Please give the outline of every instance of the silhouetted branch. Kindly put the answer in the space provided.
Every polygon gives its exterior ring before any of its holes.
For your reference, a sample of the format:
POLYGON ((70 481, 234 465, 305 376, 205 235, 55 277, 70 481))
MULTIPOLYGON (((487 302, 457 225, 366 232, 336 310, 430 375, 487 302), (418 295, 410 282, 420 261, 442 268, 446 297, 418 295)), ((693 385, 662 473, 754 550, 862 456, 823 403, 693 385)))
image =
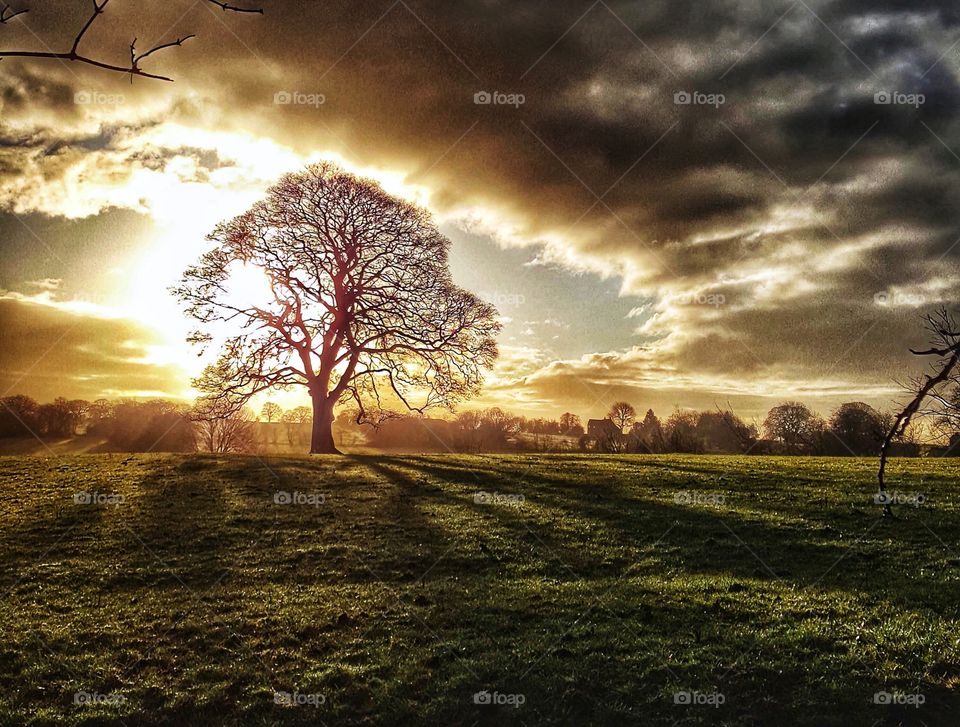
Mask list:
POLYGON ((0 8, 0 24, 4 24, 15 17, 27 13, 27 8, 19 11, 15 11, 8 5, 4 4, 2 8, 0 8))
MULTIPOLYGON (((932 348, 925 350, 919 350, 909 349, 910 353, 918 356, 935 355, 944 356, 949 354, 951 350, 950 348, 932 348)), ((960 334, 953 334, 956 335, 960 335, 960 334)))
POLYGON ((140 61, 148 57, 154 53, 164 49, 176 46, 178 47, 188 40, 197 36, 191 34, 182 38, 178 38, 174 41, 158 45, 154 47, 142 54, 136 55, 135 50, 136 38, 132 41, 130 46, 131 68, 134 71, 139 71, 139 65, 140 61))
MULTIPOLYGON (((96 60, 79 52, 80 43, 97 18, 103 13, 110 0, 92 0, 92 13, 74 38, 71 48, 66 52, 40 51, 0 51, 0 60, 5 57, 36 58, 52 59, 82 63, 106 70, 113 71, 134 76, 138 76, 158 80, 173 81, 168 77, 143 71, 139 66, 140 61, 161 50, 180 45, 196 36, 192 34, 154 47, 144 53, 137 55, 135 51, 136 37, 130 45, 130 67, 120 66, 96 60)), ((225 11, 263 14, 262 8, 244 8, 235 6, 216 0, 207 0, 225 11)), ((9 6, 4 5, 0 12, 0 23, 5 23, 14 17, 28 12, 28 10, 13 11, 9 6)))
POLYGON ((104 0, 99 5, 96 0, 93 0, 93 13, 81 29, 75 38, 71 50, 71 54, 76 54, 79 45, 84 35, 99 15, 103 13, 105 8, 109 1, 110 0, 104 0))
POLYGON ((263 14, 263 8, 243 8, 227 4, 218 0, 208 0, 213 4, 219 7, 225 11, 230 11, 234 12, 263 14))

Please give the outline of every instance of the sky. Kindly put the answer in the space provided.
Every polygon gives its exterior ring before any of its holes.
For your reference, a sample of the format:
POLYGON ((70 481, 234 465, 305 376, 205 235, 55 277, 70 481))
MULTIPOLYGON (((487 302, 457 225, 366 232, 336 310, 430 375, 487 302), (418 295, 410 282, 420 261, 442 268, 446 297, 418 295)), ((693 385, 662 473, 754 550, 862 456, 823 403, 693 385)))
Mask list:
MULTIPOLYGON (((600 417, 619 398, 666 416, 675 408, 731 407, 749 420, 785 399, 801 399, 824 414, 843 401, 863 401, 889 409, 905 380, 923 369, 907 348, 925 343, 920 317, 938 306, 957 302, 960 285, 960 116, 960 8, 936 0, 730 1, 523 1, 234 2, 264 14, 225 12, 208 0, 143 4, 112 0, 81 41, 82 53, 108 63, 127 65, 133 37, 140 51, 195 33, 196 37, 143 59, 141 66, 174 82, 138 78, 61 60, 4 58, 0 68, 0 392, 38 397, 191 396, 190 380, 204 363, 183 340, 191 327, 166 289, 207 247, 204 237, 217 222, 246 210, 283 173, 326 158, 380 182, 389 191, 426 207, 452 242, 451 267, 457 283, 496 305, 502 318, 501 357, 474 406, 497 405, 529 415, 600 417)), ((91 11, 89 2, 20 0, 28 12, 0 25, 0 50, 67 50, 91 11)))

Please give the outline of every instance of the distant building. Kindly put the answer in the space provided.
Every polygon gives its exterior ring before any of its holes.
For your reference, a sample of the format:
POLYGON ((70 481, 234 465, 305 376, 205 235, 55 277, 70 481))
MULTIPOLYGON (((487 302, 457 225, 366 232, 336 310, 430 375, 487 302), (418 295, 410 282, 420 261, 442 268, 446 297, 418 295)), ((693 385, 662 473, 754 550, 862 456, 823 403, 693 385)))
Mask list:
POLYGON ((960 457, 960 432, 951 436, 948 446, 930 446, 926 448, 925 455, 929 457, 960 457))
POLYGON ((921 447, 917 444, 909 442, 892 442, 888 450, 888 456, 893 457, 904 457, 913 458, 921 456, 921 447))
POLYGON ((618 436, 622 434, 621 430, 608 418, 602 419, 592 419, 588 420, 587 429, 587 436, 597 440, 618 436))
POLYGON ((948 446, 942 447, 938 447, 935 452, 931 452, 931 456, 948 457, 960 457, 960 433, 951 436, 948 446))
POLYGON ((580 446, 582 450, 590 450, 600 452, 615 452, 619 453, 637 451, 640 444, 639 439, 633 435, 624 435, 612 420, 606 419, 592 419, 588 420, 586 433, 580 438, 580 446))

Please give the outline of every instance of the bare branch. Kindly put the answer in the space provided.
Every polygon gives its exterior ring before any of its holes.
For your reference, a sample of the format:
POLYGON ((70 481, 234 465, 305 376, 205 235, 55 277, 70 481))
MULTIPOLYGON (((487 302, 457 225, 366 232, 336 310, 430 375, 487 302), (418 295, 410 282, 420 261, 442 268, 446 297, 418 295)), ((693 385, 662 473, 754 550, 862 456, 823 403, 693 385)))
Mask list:
POLYGON ((15 11, 8 5, 4 4, 0 10, 0 24, 5 24, 10 20, 20 15, 27 13, 29 9, 24 9, 19 11, 15 11))
POLYGON ((136 37, 130 45, 131 55, 131 69, 139 70, 138 66, 139 62, 148 57, 154 53, 167 48, 174 47, 178 47, 188 40, 197 37, 191 34, 167 43, 161 44, 154 47, 142 54, 135 55, 135 49, 136 37))
POLYGON ((948 355, 952 350, 948 347, 944 348, 932 348, 925 350, 919 350, 909 349, 911 354, 921 356, 933 355, 944 356, 948 355))
POLYGON ((208 1, 225 11, 229 11, 241 13, 250 13, 263 14, 264 12, 262 8, 250 9, 252 8, 243 8, 230 5, 224 2, 220 2, 219 0, 210 0, 208 1))
MULTIPOLYGON (((106 7, 110 0, 92 0, 92 12, 75 37, 69 51, 64 52, 42 51, 0 51, 0 60, 6 57, 49 59, 87 64, 102 69, 121 73, 131 76, 131 81, 134 76, 166 81, 173 81, 170 77, 143 71, 139 66, 140 61, 161 50, 173 47, 178 47, 188 40, 197 36, 191 34, 169 42, 160 44, 137 56, 135 49, 136 37, 130 45, 130 66, 126 67, 100 61, 79 53, 79 45, 98 17, 105 12, 106 7)), ((225 11, 262 14, 264 10, 236 7, 217 0, 208 0, 225 11)), ((13 11, 5 4, 0 11, 0 23, 5 23, 12 18, 27 12, 28 10, 13 11)))
POLYGON ((70 53, 76 55, 78 47, 83 37, 88 30, 99 15, 103 13, 106 6, 109 2, 109 0, 103 0, 103 2, 99 4, 94 0, 93 1, 93 13, 81 29, 75 38, 70 53))

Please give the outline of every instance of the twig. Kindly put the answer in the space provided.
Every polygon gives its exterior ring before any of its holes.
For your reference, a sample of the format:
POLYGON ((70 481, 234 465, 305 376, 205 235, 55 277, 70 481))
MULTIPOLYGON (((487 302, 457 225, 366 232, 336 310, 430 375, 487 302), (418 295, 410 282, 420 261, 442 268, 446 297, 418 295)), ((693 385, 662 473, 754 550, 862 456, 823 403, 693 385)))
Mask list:
MULTIPOLYGON (((182 45, 186 41, 197 36, 191 34, 153 47, 144 53, 137 55, 135 50, 136 38, 130 43, 130 66, 126 67, 103 62, 81 54, 78 49, 87 32, 99 16, 104 13, 106 7, 110 0, 92 0, 93 11, 73 40, 70 50, 66 52, 40 51, 0 51, 0 60, 5 57, 36 58, 52 59, 82 63, 106 70, 130 75, 132 82, 134 76, 172 82, 172 78, 143 71, 138 64, 152 54, 164 49, 182 45)), ((207 0, 225 11, 263 14, 263 9, 237 7, 218 0, 207 0)), ((8 5, 4 5, 0 11, 0 23, 5 23, 14 17, 28 12, 28 10, 13 11, 8 5)))
POLYGON ((244 13, 252 13, 263 14, 264 12, 262 8, 258 8, 254 9, 237 7, 218 0, 208 0, 225 11, 230 11, 244 13))
POLYGON ((102 4, 98 4, 96 0, 93 0, 93 13, 81 29, 75 38, 70 53, 76 55, 79 44, 85 34, 99 15, 103 13, 105 8, 109 1, 110 0, 103 0, 102 4))
POLYGON ((19 11, 15 11, 8 5, 4 4, 2 8, 0 8, 0 24, 4 24, 15 17, 27 13, 27 8, 19 11))

